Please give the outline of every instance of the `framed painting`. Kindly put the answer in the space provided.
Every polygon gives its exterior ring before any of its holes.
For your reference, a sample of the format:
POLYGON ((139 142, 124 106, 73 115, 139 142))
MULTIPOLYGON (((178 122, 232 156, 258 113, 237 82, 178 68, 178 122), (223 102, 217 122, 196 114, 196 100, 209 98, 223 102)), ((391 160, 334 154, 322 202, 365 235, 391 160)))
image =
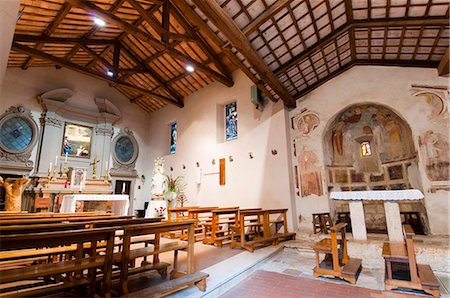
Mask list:
POLYGON ((61 149, 62 155, 66 155, 66 153, 68 157, 77 157, 89 159, 91 155, 91 145, 93 132, 93 128, 91 127, 70 123, 65 123, 63 139, 62 150, 61 149))
POLYGON ((238 138, 237 116, 237 102, 235 101, 230 103, 225 106, 225 132, 226 136, 225 137, 226 141, 233 140, 238 138))
POLYGON ((81 189, 85 184, 86 179, 87 175, 87 169, 85 168, 73 168, 71 176, 70 188, 79 188, 81 189))
POLYGON ((170 154, 174 154, 176 151, 177 133, 177 123, 175 122, 170 125, 170 154))

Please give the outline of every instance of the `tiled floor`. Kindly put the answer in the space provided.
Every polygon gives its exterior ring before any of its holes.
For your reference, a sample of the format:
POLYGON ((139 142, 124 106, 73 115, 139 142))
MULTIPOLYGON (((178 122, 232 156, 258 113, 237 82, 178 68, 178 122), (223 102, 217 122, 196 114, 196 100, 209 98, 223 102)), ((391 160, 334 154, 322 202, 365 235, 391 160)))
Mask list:
POLYGON ((290 298, 297 297, 301 298, 312 297, 336 298, 357 297, 371 298, 372 297, 382 297, 411 298, 416 296, 407 294, 388 292, 343 284, 338 284, 304 277, 287 275, 269 271, 257 270, 233 288, 221 296, 221 298, 236 298, 240 297, 253 298, 290 298))

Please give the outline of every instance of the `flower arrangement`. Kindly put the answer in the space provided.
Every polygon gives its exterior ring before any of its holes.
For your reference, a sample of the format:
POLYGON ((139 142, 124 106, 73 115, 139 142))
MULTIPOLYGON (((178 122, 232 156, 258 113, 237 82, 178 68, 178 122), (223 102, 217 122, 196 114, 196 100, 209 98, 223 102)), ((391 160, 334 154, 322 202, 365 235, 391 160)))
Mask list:
POLYGON ((154 208, 155 212, 158 218, 159 217, 163 217, 166 210, 166 208, 161 206, 162 207, 156 208, 154 208))
POLYGON ((183 176, 179 176, 174 179, 171 175, 165 175, 165 182, 164 180, 165 188, 165 192, 168 193, 173 192, 178 193, 184 190, 184 189, 186 185, 183 179, 183 176))

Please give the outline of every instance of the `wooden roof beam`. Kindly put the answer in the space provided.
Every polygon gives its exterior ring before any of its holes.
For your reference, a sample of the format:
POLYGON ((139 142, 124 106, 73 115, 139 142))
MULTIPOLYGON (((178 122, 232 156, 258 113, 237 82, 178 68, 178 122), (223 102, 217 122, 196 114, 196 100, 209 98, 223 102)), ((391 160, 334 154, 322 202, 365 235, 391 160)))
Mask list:
POLYGON ((281 83, 252 46, 247 38, 231 18, 220 6, 215 0, 194 0, 193 2, 198 6, 205 15, 227 38, 230 42, 232 46, 236 48, 252 66, 258 74, 264 83, 274 90, 283 101, 287 107, 294 108, 296 104, 294 99, 292 96, 281 83))
POLYGON ((191 65, 198 70, 202 71, 205 74, 229 87, 233 86, 233 81, 231 77, 227 77, 217 72, 189 57, 176 49, 166 45, 140 29, 137 27, 129 23, 122 20, 113 14, 98 7, 91 2, 83 0, 67 0, 74 6, 80 7, 89 13, 92 13, 103 18, 107 21, 142 40, 147 42, 158 50, 165 50, 174 58, 186 65, 191 65))
POLYGON ((116 43, 116 40, 112 39, 100 39, 78 38, 68 38, 56 37, 44 36, 40 35, 40 36, 21 34, 14 34, 14 42, 30 42, 47 43, 70 44, 98 45, 111 45, 116 43))
POLYGON ((438 72, 439 76, 448 76, 449 74, 449 49, 448 47, 438 66, 438 72))
POLYGON ((94 59, 97 61, 101 62, 103 65, 112 70, 114 69, 113 65, 108 61, 104 58, 100 56, 94 51, 85 45, 82 44, 78 45, 94 59))
POLYGON ((183 107, 183 104, 178 102, 171 98, 155 93, 149 91, 143 88, 135 86, 129 83, 121 81, 103 74, 98 73, 81 66, 72 62, 56 57, 35 49, 13 42, 12 46, 12 50, 26 54, 36 58, 47 60, 51 62, 61 66, 78 72, 110 83, 116 85, 131 89, 136 91, 173 104, 179 107, 183 107))
MULTIPOLYGON (((167 33, 166 33, 167 32, 169 32, 170 24, 170 4, 169 0, 165 0, 162 6, 163 7, 162 12, 162 28, 166 31, 166 32, 161 35, 161 41, 165 43, 169 41, 169 37, 167 33)), ((133 1, 135 0, 130 0, 133 1)))
POLYGON ((351 24, 347 24, 340 27, 322 39, 312 45, 306 50, 297 55, 274 71, 274 73, 278 76, 308 57, 315 52, 320 49, 320 47, 332 41, 342 34, 353 28, 364 28, 392 26, 396 27, 401 26, 406 26, 425 25, 423 26, 432 25, 449 25, 449 20, 444 17, 430 17, 428 18, 411 18, 389 19, 374 19, 370 21, 362 20, 355 21, 351 24))

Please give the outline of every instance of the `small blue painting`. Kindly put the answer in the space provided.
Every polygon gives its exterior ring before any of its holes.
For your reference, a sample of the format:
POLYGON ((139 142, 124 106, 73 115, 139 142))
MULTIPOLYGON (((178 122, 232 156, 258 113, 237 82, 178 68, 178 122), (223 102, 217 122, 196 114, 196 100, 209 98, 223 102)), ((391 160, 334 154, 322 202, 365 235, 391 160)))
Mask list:
POLYGON ((235 101, 230 103, 225 106, 226 131, 226 141, 236 139, 238 138, 237 117, 237 102, 235 101))
POLYGON ((172 122, 170 129, 171 133, 170 140, 170 153, 173 154, 176 152, 177 133, 177 124, 175 121, 173 124, 172 122))

